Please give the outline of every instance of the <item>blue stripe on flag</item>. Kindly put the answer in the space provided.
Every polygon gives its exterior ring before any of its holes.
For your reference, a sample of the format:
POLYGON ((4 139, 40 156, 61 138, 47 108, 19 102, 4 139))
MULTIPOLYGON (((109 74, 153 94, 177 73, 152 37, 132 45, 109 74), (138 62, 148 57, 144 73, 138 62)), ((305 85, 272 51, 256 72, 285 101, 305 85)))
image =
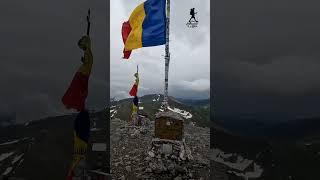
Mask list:
POLYGON ((160 45, 165 44, 166 28, 166 14, 165 10, 166 4, 166 0, 148 0, 144 3, 144 7, 146 16, 143 23, 142 28, 142 46, 144 47, 160 45))

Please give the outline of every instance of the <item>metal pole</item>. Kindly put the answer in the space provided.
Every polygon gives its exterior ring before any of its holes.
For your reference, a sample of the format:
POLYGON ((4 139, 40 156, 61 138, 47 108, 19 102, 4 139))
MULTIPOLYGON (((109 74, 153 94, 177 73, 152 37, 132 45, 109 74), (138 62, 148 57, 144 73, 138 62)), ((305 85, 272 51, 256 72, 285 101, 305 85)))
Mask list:
POLYGON ((169 64, 170 60, 169 43, 169 34, 170 16, 170 0, 167 0, 166 19, 166 36, 165 53, 165 79, 164 96, 164 109, 167 110, 168 108, 168 82, 169 64))
POLYGON ((90 20, 90 9, 88 10, 87 21, 87 32, 86 33, 88 37, 90 33, 90 23, 91 25, 90 20))

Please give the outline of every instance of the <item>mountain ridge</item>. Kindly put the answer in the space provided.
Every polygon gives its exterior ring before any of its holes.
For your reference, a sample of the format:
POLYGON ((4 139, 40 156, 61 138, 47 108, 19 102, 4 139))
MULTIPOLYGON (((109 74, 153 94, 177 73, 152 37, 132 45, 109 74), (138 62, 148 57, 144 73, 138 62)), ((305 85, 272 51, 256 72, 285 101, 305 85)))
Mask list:
MULTIPOLYGON (((170 96, 169 99, 169 106, 172 110, 176 110, 181 114, 189 114, 190 117, 185 118, 189 122, 191 121, 198 124, 199 126, 208 127, 210 123, 210 106, 192 106, 184 104, 175 98, 170 96)), ((161 106, 163 101, 163 95, 159 94, 150 94, 139 97, 139 111, 144 114, 147 114, 153 121, 155 118, 155 114, 161 110, 161 106)), ((129 119, 131 114, 132 104, 132 98, 127 98, 116 101, 112 101, 110 107, 116 107, 116 112, 117 112, 115 116, 123 120, 129 119)))

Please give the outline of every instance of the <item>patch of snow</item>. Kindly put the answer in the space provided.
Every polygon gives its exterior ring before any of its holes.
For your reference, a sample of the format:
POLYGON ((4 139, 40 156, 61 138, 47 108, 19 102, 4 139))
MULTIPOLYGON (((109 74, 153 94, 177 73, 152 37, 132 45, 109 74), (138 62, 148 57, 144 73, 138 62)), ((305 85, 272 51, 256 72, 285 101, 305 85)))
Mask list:
POLYGON ((111 174, 110 174, 103 172, 95 170, 90 170, 91 172, 102 175, 109 177, 111 177, 111 174))
POLYGON ((6 145, 13 144, 19 142, 19 140, 12 140, 14 141, 4 142, 6 143, 1 143, 0 146, 2 145, 6 145))
POLYGON ((6 159, 15 153, 13 152, 9 152, 11 153, 4 153, 0 155, 0 162, 6 159))
POLYGON ((116 109, 112 109, 114 110, 110 110, 111 117, 110 115, 111 119, 112 118, 116 115, 117 111, 116 109))
POLYGON ((154 102, 156 102, 160 100, 160 94, 156 95, 155 99, 151 100, 154 102))
MULTIPOLYGON (((230 162, 227 160, 226 159, 230 157, 231 157, 229 153, 225 153, 219 149, 212 149, 211 152, 210 158, 215 161, 223 164, 233 169, 239 170, 240 171, 244 171, 249 165, 253 163, 253 160, 246 159, 239 155, 235 154, 231 154, 232 156, 236 156, 237 158, 236 162, 230 162)), ((257 165, 257 171, 261 169, 260 166, 257 165)))
POLYGON ((157 109, 162 112, 165 110, 161 109, 157 109))
POLYGON ((90 131, 99 131, 101 129, 95 128, 91 128, 90 131))
MULTIPOLYGON (((220 154, 220 156, 226 159, 227 159, 233 156, 233 154, 231 153, 227 154, 229 153, 224 153, 226 154, 220 154)), ((244 159, 241 157, 240 155, 240 159, 244 159)))
POLYGON ((23 157, 24 153, 20 154, 22 155, 15 156, 12 162, 12 164, 14 164, 18 161, 23 157))
POLYGON ((2 175, 7 175, 11 172, 13 168, 12 167, 8 167, 5 171, 5 173, 4 171, 2 175))
POLYGON ((254 164, 253 163, 254 167, 253 171, 250 171, 242 173, 237 172, 229 170, 228 172, 231 173, 235 174, 237 176, 245 178, 247 180, 250 178, 259 178, 261 175, 263 171, 263 170, 260 166, 255 163, 254 164))
POLYGON ((196 124, 196 123, 191 121, 190 124, 191 126, 195 126, 196 124))
POLYGON ((186 119, 188 119, 192 118, 192 114, 190 112, 183 110, 181 110, 177 108, 173 108, 173 109, 169 107, 168 108, 168 109, 181 115, 186 119))
POLYGON ((16 166, 20 166, 21 164, 24 160, 25 159, 22 159, 18 162, 20 163, 16 166))

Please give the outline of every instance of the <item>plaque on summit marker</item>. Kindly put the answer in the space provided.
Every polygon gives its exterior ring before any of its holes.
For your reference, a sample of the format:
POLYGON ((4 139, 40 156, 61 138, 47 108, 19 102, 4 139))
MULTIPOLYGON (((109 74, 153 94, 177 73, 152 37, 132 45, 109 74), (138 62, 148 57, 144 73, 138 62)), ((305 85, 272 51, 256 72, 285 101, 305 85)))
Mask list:
POLYGON ((176 140, 180 141, 183 139, 184 131, 183 132, 184 125, 184 121, 182 117, 178 114, 174 112, 170 111, 165 111, 167 112, 161 112, 156 115, 155 124, 155 137, 158 138, 163 139, 176 140))

